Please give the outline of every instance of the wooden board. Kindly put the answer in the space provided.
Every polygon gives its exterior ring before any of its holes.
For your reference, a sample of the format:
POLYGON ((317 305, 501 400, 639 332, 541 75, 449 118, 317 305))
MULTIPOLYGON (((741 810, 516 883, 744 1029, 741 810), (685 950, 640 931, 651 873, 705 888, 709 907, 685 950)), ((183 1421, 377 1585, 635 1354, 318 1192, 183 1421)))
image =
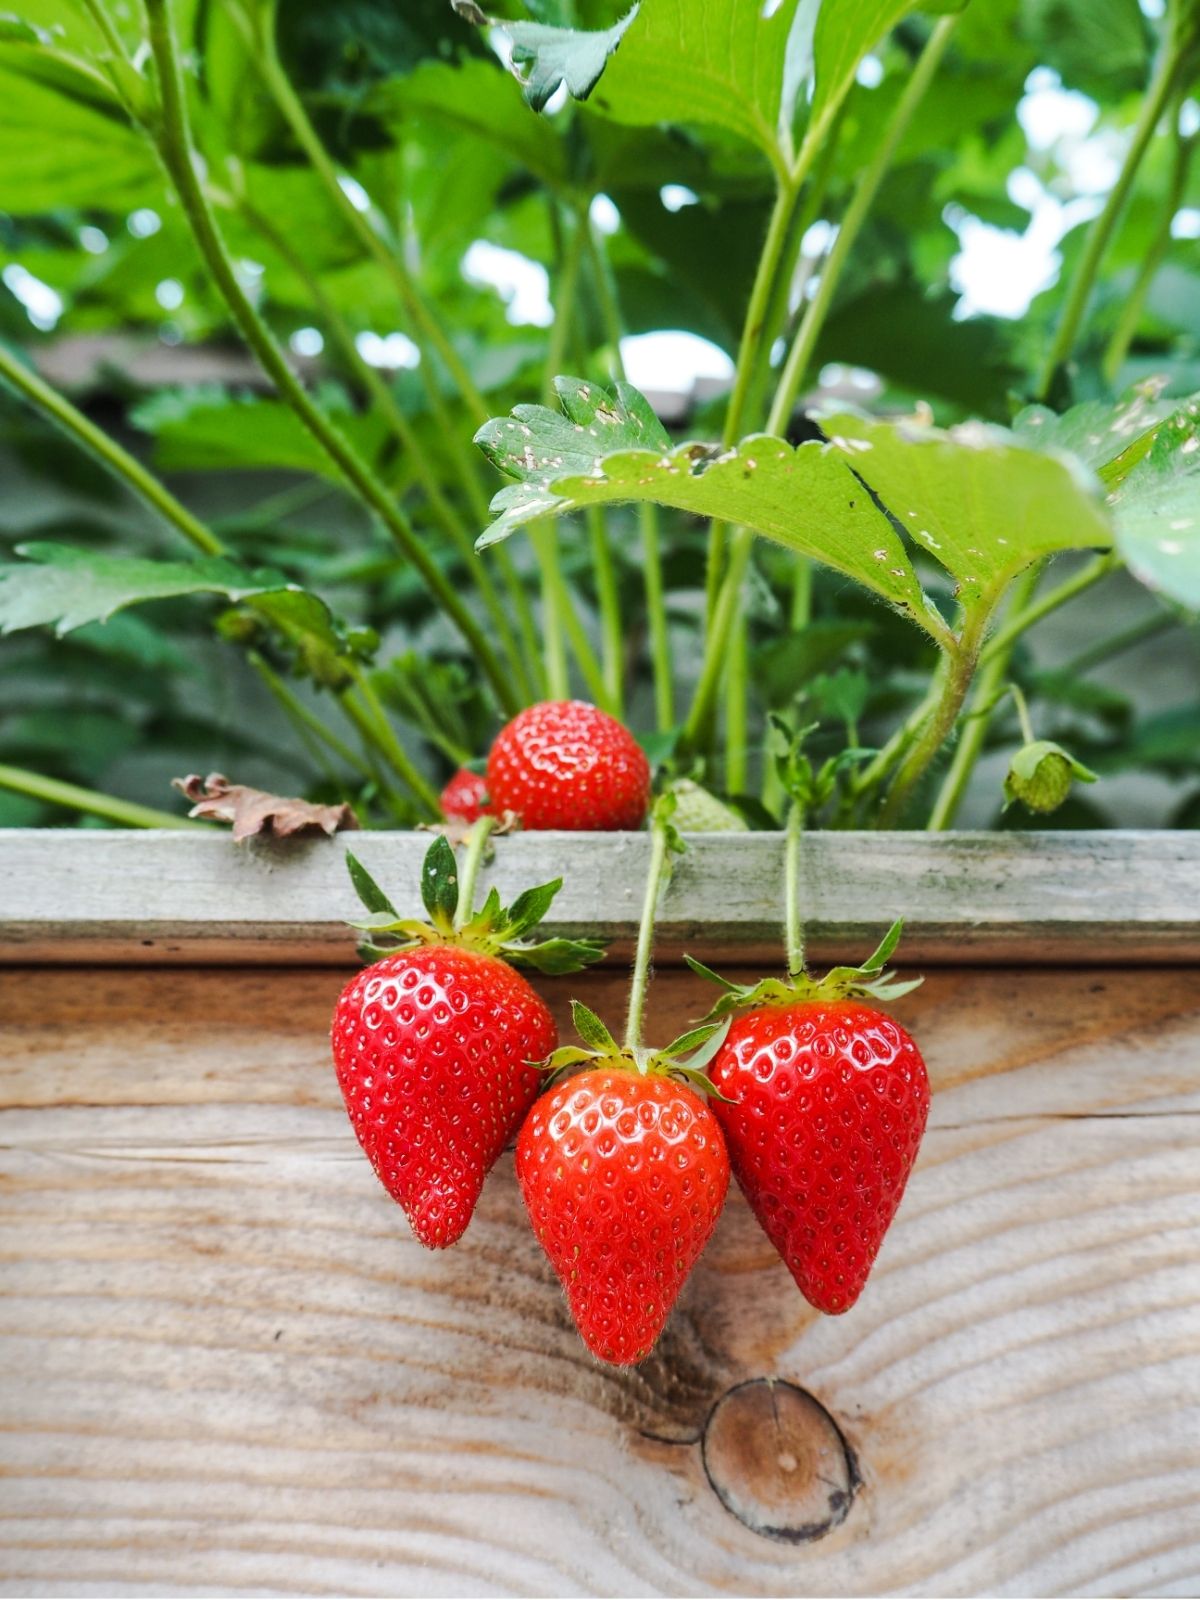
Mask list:
MULTIPOLYGON (((801 891, 813 950, 824 957, 861 956, 894 918, 906 918, 905 957, 917 961, 1200 961, 1200 832, 857 834, 824 832, 806 839, 801 891)), ((378 833, 233 846, 227 835, 77 830, 0 831, 0 961, 349 962, 354 949, 343 919, 359 914, 341 858, 348 841, 407 916, 419 913, 416 888, 427 835, 378 833)), ((783 840, 779 834, 693 835, 661 905, 660 948, 673 957, 688 947, 704 959, 775 957, 783 915, 783 840)), ((505 895, 557 875, 565 880, 547 931, 597 934, 626 949, 636 931, 648 854, 647 834, 541 834, 500 839, 483 887, 494 881, 505 895)))
MULTIPOLYGON (((1200 1587, 1200 988, 1195 971, 938 971, 896 1010, 923 1042, 934 1083, 933 1121, 906 1201, 863 1301, 844 1319, 807 1311, 738 1196, 733 1198, 655 1357, 636 1372, 605 1371, 583 1352, 524 1217, 505 1157, 462 1244, 444 1255, 422 1252, 358 1153, 337 1097, 324 1042, 336 971, 12 970, 0 974, 0 1584, 6 1593, 279 1593, 377 1595, 1191 1595, 1200 1587), (815 1503, 832 1531, 807 1540, 815 1503)), ((664 971, 652 992, 656 1030, 674 1029, 699 1006, 695 979, 664 971)), ((619 1005, 620 973, 548 985, 559 1010, 575 987, 610 1012, 619 1005)))

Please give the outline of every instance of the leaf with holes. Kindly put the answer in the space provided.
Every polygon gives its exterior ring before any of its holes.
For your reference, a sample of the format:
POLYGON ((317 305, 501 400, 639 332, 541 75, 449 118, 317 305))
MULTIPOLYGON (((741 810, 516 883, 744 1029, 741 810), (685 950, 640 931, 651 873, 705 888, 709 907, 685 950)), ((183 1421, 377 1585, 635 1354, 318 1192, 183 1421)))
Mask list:
POLYGON ((1025 448, 1009 431, 978 422, 965 423, 946 432, 910 422, 885 423, 845 413, 820 418, 833 449, 844 456, 896 517, 911 539, 957 579, 956 595, 966 607, 993 602, 1008 582, 1033 561, 1062 550, 1111 547, 1112 532, 1098 484, 1079 463, 1025 448))
POLYGON ((841 454, 816 441, 794 447, 781 438, 754 435, 730 450, 691 443, 673 448, 643 397, 626 384, 618 386, 617 399, 577 380, 558 380, 566 417, 540 407, 518 407, 511 419, 489 421, 476 437, 492 462, 520 482, 500 491, 491 504, 496 520, 478 542, 481 549, 498 542, 526 523, 591 505, 648 500, 701 516, 748 527, 793 551, 816 560, 862 583, 931 631, 937 626, 899 537, 841 454))
POLYGON ((1146 455, 1108 496, 1115 524, 1116 544, 1132 571, 1144 584, 1193 609, 1200 609, 1200 395, 1191 397, 1173 415, 1158 425, 1146 455))

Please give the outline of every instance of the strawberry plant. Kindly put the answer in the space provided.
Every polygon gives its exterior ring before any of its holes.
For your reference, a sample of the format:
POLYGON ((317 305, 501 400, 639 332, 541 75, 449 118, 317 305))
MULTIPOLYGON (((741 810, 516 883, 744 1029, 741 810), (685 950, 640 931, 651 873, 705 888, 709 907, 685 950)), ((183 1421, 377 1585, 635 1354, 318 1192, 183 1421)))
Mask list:
POLYGON ((831 768, 805 809, 808 826, 1097 825, 1146 815, 1113 775, 1153 777, 1158 821, 1200 817, 1200 712, 1188 676, 1200 590, 1200 416, 1195 252, 1200 24, 1195 4, 1016 0, 704 0, 418 0, 334 8, 300 0, 17 0, 0 20, 0 422, 8 489, 0 566, 0 821, 191 826, 169 795, 172 776, 209 770, 261 797, 263 816, 348 804, 365 828, 510 812, 529 827, 638 827, 655 769, 706 827, 781 827, 789 793, 768 751, 780 721, 831 768), (1058 258, 1019 317, 978 311, 971 240, 1032 239, 1030 216, 1056 218, 1058 258), (645 353, 670 330, 702 338, 728 378, 684 393, 645 353), (602 730, 621 769, 601 794, 582 774, 602 730), (1160 668, 1163 697, 1130 686, 1124 652, 1160 668), (1046 108, 1087 120, 1088 136, 1040 128, 1046 108))

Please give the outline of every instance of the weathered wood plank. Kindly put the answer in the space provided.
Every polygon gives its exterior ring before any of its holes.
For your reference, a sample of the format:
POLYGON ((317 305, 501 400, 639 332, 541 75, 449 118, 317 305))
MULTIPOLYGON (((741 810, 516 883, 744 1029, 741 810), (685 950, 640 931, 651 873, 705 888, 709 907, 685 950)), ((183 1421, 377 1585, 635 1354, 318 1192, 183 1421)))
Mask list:
MULTIPOLYGON (((895 916, 906 918, 905 958, 910 961, 1157 962, 1200 958, 1200 833, 1113 832, 1021 834, 814 834, 805 843, 803 886, 812 946, 819 955, 859 954, 895 916)), ((345 839, 234 845, 223 835, 48 830, 0 832, 0 961, 350 962, 354 952, 342 919, 357 912, 342 862, 345 839)), ((659 948, 668 960, 689 946, 707 958, 768 958, 777 949, 782 915, 782 839, 776 834, 694 836, 662 904, 659 948)), ((554 875, 565 880, 549 927, 559 933, 597 932, 627 948, 636 927, 648 846, 646 835, 519 834, 497 842, 494 865, 484 879, 507 893, 554 875)), ((418 913, 415 887, 426 835, 354 834, 349 842, 407 915, 418 913)))
MULTIPOLYGON (((506 1158, 461 1246, 442 1255, 422 1252, 358 1153, 340 1107, 324 1043, 336 971, 9 971, 0 977, 0 1244, 4 1289, 0 1305, 0 1581, 7 1592, 462 1594, 1189 1594, 1200 1580, 1200 1205, 1200 990, 1193 972, 941 971, 895 1009, 923 1042, 934 1082, 933 1123, 904 1205, 863 1302, 845 1319, 820 1318, 805 1307, 739 1198, 734 1197, 655 1358, 634 1373, 607 1372, 586 1357, 525 1221, 506 1158), (745 1443, 707 1421, 728 1391, 758 1377, 792 1381, 826 1407, 862 1475, 843 1522, 815 1544, 765 1537, 736 1519, 785 1494, 797 1423, 780 1421, 779 1451, 749 1414, 745 1443), (765 1485, 734 1481, 748 1460, 779 1476, 765 1485)), ((696 1011, 702 985, 671 972, 653 988, 654 1026, 671 1032, 696 1011)), ((622 978, 612 971, 546 986, 560 1014, 572 990, 612 1010, 622 978)))

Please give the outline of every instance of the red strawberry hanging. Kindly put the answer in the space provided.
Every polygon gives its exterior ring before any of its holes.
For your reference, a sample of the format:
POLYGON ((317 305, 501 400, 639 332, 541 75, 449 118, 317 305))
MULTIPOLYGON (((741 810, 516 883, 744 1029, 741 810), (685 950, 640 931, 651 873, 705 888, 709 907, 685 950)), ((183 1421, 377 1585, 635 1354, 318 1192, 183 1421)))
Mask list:
POLYGON ((517 1176, 533 1228, 564 1287, 574 1322, 588 1348, 601 1360, 620 1365, 637 1363, 649 1354, 689 1274, 713 1232, 727 1192, 730 1166, 721 1131, 699 1088, 712 1089, 700 1071, 724 1038, 725 1027, 694 1030, 660 1052, 618 1045, 598 1018, 576 1001, 574 1020, 587 1048, 565 1047, 550 1058, 550 1067, 588 1066, 536 1102, 522 1128, 517 1143, 517 1176))
POLYGON ((359 862, 347 854, 352 879, 372 919, 364 952, 381 958, 354 977, 339 997, 333 1018, 332 1045, 338 1080, 358 1139, 388 1193, 403 1207, 420 1242, 433 1248, 453 1244, 466 1229, 490 1167, 513 1136, 541 1086, 535 1063, 554 1050, 558 1034, 543 1000, 511 964, 518 961, 548 972, 574 971, 603 953, 595 941, 524 941, 544 915, 560 883, 529 890, 505 909, 493 889, 480 913, 471 913, 474 880, 491 822, 487 818, 473 833, 460 884, 455 854, 444 837, 435 840, 426 857, 421 888, 429 922, 402 919, 359 862))
POLYGON ((487 764, 487 785, 492 809, 499 815, 513 812, 527 830, 628 831, 641 827, 650 801, 651 773, 647 757, 624 725, 592 705, 576 700, 537 703, 519 714, 502 729, 493 744, 487 764))
MULTIPOLYGON (((847 1311, 858 1299, 903 1194, 926 1124, 930 1094, 925 1066, 915 1043, 900 1025, 863 999, 897 997, 917 984, 895 982, 883 969, 899 940, 898 922, 863 968, 836 968, 819 981, 804 974, 744 988, 729 983, 712 1016, 747 1007, 733 1022, 710 1072, 721 1099, 713 1108, 724 1132, 734 1173, 762 1227, 783 1258, 802 1293, 818 1310, 833 1314, 847 1311)), ((705 977, 717 976, 692 961, 691 965, 705 977)))

